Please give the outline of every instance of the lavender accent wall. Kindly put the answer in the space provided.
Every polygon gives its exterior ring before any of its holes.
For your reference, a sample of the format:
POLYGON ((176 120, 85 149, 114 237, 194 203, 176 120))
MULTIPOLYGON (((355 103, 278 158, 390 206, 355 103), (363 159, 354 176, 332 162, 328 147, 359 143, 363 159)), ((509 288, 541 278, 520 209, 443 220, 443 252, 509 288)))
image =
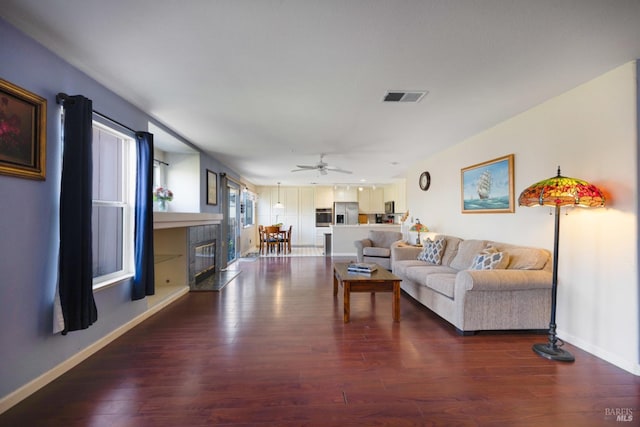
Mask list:
MULTIPOLYGON (((47 120, 46 181, 36 181, 0 175, 0 325, 0 401, 15 391, 143 313, 147 307, 146 300, 130 302, 130 283, 124 283, 95 292, 99 320, 87 330, 72 332, 65 336, 52 334, 53 301, 55 296, 58 247, 58 203, 60 180, 60 156, 59 108, 54 98, 59 91, 70 95, 81 94, 93 100, 94 109, 134 129, 146 130, 148 123, 154 119, 101 85, 4 21, 0 19, 0 77, 39 95, 47 99, 47 120)), ((234 174, 217 161, 203 154, 201 167, 234 174)), ((218 212, 220 208, 202 204, 201 212, 218 212)))

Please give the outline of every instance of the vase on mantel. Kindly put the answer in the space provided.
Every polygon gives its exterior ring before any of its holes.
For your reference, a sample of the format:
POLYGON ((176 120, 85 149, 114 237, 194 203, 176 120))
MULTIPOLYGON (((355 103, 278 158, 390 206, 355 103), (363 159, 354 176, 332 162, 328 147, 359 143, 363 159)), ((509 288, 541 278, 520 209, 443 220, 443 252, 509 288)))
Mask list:
POLYGON ((162 186, 157 186, 153 192, 153 199, 155 203, 154 211, 167 212, 168 210, 168 202, 173 199, 173 192, 167 188, 162 186))
POLYGON ((168 210, 168 201, 163 199, 160 199, 156 201, 157 208, 155 209, 159 212, 167 212, 168 210))

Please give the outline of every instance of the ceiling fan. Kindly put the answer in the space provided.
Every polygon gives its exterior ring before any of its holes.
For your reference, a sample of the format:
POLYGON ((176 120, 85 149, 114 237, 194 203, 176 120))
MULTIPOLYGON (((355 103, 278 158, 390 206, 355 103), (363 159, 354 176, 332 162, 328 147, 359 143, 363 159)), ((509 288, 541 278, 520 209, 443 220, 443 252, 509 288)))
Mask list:
POLYGON ((313 170, 318 170, 321 175, 325 175, 329 172, 336 172, 348 174, 353 173, 350 171, 331 166, 323 160, 324 158, 324 154, 321 154, 319 162, 315 165, 296 165, 298 169, 294 169, 290 172, 295 172, 313 170))

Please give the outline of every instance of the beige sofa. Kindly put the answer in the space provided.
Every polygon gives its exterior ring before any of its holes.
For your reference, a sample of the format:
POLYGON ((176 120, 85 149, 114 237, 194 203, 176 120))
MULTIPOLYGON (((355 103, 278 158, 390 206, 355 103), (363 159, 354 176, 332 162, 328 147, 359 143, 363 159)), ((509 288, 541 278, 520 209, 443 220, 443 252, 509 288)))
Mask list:
MULTIPOLYGON (((440 264, 417 260, 422 248, 410 246, 403 242, 396 242, 391 246, 392 272, 402 279, 401 287, 406 293, 450 323, 462 334, 470 334, 482 330, 548 330, 550 315, 552 278, 550 253, 546 250, 484 240, 465 240, 452 236, 438 236, 434 240, 443 239, 440 264), (491 253, 500 254, 501 259, 497 269, 475 270, 470 269, 475 261, 487 261, 491 253)), ((430 244, 432 253, 436 245, 430 244)))

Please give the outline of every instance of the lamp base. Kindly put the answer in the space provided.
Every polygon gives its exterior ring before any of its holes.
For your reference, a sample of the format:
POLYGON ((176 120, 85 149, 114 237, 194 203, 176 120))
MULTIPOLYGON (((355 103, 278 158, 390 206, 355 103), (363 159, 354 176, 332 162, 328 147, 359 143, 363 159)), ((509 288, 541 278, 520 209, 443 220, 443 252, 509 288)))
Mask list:
POLYGON ((547 343, 542 344, 534 344, 532 348, 534 352, 543 357, 551 360, 567 362, 571 362, 576 361, 574 357, 571 353, 567 351, 557 347, 553 347, 547 343))

